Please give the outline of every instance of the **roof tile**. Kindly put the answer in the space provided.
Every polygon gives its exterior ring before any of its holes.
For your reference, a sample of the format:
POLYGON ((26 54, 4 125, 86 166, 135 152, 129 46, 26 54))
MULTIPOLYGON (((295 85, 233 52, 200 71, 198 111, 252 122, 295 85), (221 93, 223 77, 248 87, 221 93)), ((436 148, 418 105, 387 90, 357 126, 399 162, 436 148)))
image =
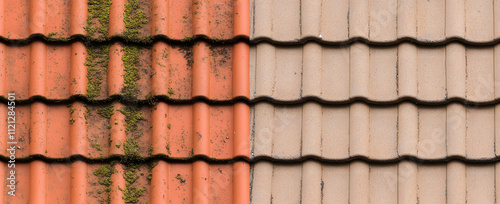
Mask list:
MULTIPOLYGON (((85 95, 92 100, 102 100, 114 95, 126 96, 124 89, 124 62, 123 56, 128 46, 120 43, 116 43, 108 47, 106 45, 85 47, 83 43, 77 42, 66 45, 48 45, 41 42, 35 42, 29 45, 16 47, 0 46, 3 51, 0 61, 4 65, 0 70, 0 78, 11 79, 8 83, 2 84, 0 92, 5 99, 8 92, 15 92, 18 99, 25 100, 35 96, 41 96, 48 99, 57 100, 67 99, 75 95, 85 95), (89 93, 89 90, 95 90, 95 92, 89 93)), ((160 42, 156 42, 151 49, 145 48, 138 48, 138 72, 140 76, 137 85, 140 90, 136 98, 144 100, 152 96, 165 96, 169 98, 188 100, 196 96, 202 96, 209 99, 224 100, 230 100, 234 97, 249 95, 241 90, 233 90, 233 84, 240 83, 238 79, 233 79, 233 45, 209 45, 201 42, 193 46, 175 46, 160 42)))
MULTIPOLYGON (((235 122, 236 118, 245 117, 242 111, 235 111, 236 107, 230 106, 209 106, 203 103, 196 103, 192 105, 177 105, 160 102, 153 106, 136 107, 115 103, 111 105, 85 105, 79 102, 75 102, 69 107, 65 105, 48 105, 38 102, 28 105, 16 106, 16 131, 20 149, 15 155, 19 158, 24 158, 37 154, 52 158, 68 158, 74 155, 80 155, 90 158, 106 158, 112 155, 125 155, 125 145, 127 138, 136 140, 142 157, 159 154, 180 158, 189 158, 195 155, 203 155, 211 158, 222 159, 230 159, 237 156, 249 157, 248 141, 243 138, 236 139, 236 132, 247 132, 245 128, 235 122), (137 111, 138 116, 131 111, 137 111), (139 119, 136 123, 133 119, 139 119)), ((0 127, 3 131, 7 129, 7 121, 2 121, 0 127)), ((7 114, 7 106, 1 105, 1 113, 7 114)), ((6 141, 0 141, 3 147, 7 147, 6 141)), ((8 157, 7 152, 3 152, 4 156, 8 157)))
POLYGON ((496 55, 495 48, 467 48, 462 45, 453 43, 441 48, 425 48, 403 43, 396 47, 370 47, 364 44, 356 43, 348 47, 333 47, 321 46, 315 43, 308 43, 301 47, 275 47, 266 43, 262 43, 251 47, 252 58, 251 65, 251 99, 264 97, 280 101, 300 101, 306 98, 317 98, 326 103, 340 103, 359 98, 364 98, 373 102, 386 103, 397 101, 407 97, 422 102, 441 102, 450 99, 458 99, 473 102, 491 102, 498 98, 496 91, 496 71, 495 61, 496 55))
MULTIPOLYGON (((0 200, 5 203, 99 203, 109 197, 112 202, 122 202, 136 198, 139 203, 147 202, 196 203, 205 202, 218 203, 244 202, 245 198, 241 199, 236 192, 238 188, 236 184, 233 184, 241 172, 241 163, 229 165, 224 164, 210 165, 201 161, 190 164, 173 164, 162 161, 149 164, 145 164, 135 167, 126 166, 121 164, 89 164, 79 161, 72 163, 46 163, 42 161, 34 161, 28 164, 16 164, 16 173, 20 176, 18 186, 15 197, 7 195, 8 187, 2 187, 2 193, 0 200), (132 194, 126 192, 132 187, 142 189, 142 195, 130 198, 132 194), (126 174, 137 176, 137 180, 130 184, 126 184, 126 174), (99 181, 110 177, 110 192, 106 190, 107 184, 103 185, 99 181), (102 176, 102 166, 113 170, 111 175, 102 176), (198 190, 203 188, 205 192, 198 190)), ((9 174, 4 164, 1 169, 2 178, 9 174)))
POLYGON ((267 156, 278 159, 299 159, 306 156, 316 156, 330 160, 344 160, 357 156, 361 156, 374 160, 392 160, 404 156, 413 156, 420 159, 443 159, 448 157, 457 156, 469 159, 489 159, 496 158, 497 154, 494 142, 497 134, 495 123, 498 114, 496 114, 498 107, 470 107, 459 104, 451 104, 444 107, 435 107, 417 106, 408 102, 386 107, 370 106, 363 103, 356 103, 346 106, 323 106, 310 102, 299 106, 285 107, 276 106, 266 103, 259 103, 251 108, 252 139, 251 143, 252 157, 267 156))
POLYGON ((93 38, 101 40, 113 36, 124 36, 131 39, 140 40, 146 37, 161 35, 176 40, 186 40, 198 35, 203 35, 213 39, 222 40, 231 39, 236 36, 248 36, 248 29, 239 24, 248 16, 248 6, 244 4, 245 0, 235 2, 227 0, 210 1, 206 0, 192 1, 138 0, 139 4, 136 8, 125 0, 110 1, 110 6, 104 1, 89 1, 88 5, 85 1, 73 0, 39 0, 35 1, 21 0, 13 2, 2 1, 3 6, 0 12, 3 17, 0 36, 9 39, 25 39, 34 34, 40 34, 52 39, 67 38, 76 35, 89 35, 93 38), (144 16, 145 24, 139 28, 135 28, 131 25, 127 26, 124 21, 127 17, 124 13, 127 8, 131 8, 133 12, 141 12, 144 16), (86 26, 96 26, 96 30, 104 27, 102 32, 89 32, 86 26), (134 28, 138 30, 140 34, 129 35, 134 28))
POLYGON ((469 165, 458 162, 451 162, 447 164, 431 165, 417 165, 410 161, 403 161, 399 164, 381 165, 372 165, 360 162, 354 162, 349 164, 337 165, 322 164, 312 161, 307 161, 302 164, 285 165, 263 162, 255 164, 252 168, 252 181, 251 198, 252 203, 265 203, 287 201, 298 201, 316 203, 413 203, 419 202, 444 203, 453 201, 458 203, 469 202, 485 203, 494 202, 496 198, 495 183, 499 180, 495 176, 498 166, 493 164, 481 166, 469 165))
POLYGON ((384 43, 393 42, 404 38, 425 43, 441 42, 449 39, 458 38, 474 43, 490 42, 497 38, 499 33, 495 33, 494 28, 498 27, 494 17, 495 8, 492 0, 484 1, 480 3, 464 0, 446 1, 416 1, 408 0, 400 1, 392 0, 388 1, 376 0, 365 1, 353 0, 337 0, 333 1, 325 0, 303 1, 295 0, 285 3, 279 0, 269 1, 264 3, 258 0, 251 0, 253 10, 251 20, 252 30, 250 39, 260 39, 265 38, 280 42, 292 42, 307 38, 312 38, 331 43, 348 41, 361 38, 377 43, 384 43))

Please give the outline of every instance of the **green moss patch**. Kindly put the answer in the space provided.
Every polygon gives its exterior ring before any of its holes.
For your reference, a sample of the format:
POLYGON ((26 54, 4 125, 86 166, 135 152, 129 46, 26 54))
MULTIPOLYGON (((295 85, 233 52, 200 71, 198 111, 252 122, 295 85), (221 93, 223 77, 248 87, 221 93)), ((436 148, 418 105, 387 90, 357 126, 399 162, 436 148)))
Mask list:
POLYGON ((122 59, 124 66, 125 71, 124 78, 124 90, 123 88, 124 95, 127 99, 132 100, 136 100, 137 98, 138 93, 137 82, 140 78, 139 71, 137 65, 139 62, 138 48, 134 46, 125 46, 124 50, 125 52, 123 56, 122 55, 122 59))
POLYGON ((105 118, 110 119, 111 117, 114 113, 114 105, 110 105, 106 106, 98 108, 97 113, 101 116, 105 118))
POLYGON ((101 90, 101 85, 103 78, 103 72, 107 72, 107 70, 109 59, 109 45, 103 45, 99 46, 88 46, 87 49, 88 55, 86 59, 85 66, 87 66, 87 77, 88 81, 87 88, 87 96, 90 100, 94 100, 98 97, 101 90))
MULTIPOLYGON (((115 174, 114 168, 113 170, 114 163, 111 163, 111 164, 103 166, 100 167, 95 170, 94 170, 93 174, 99 178, 98 183, 103 186, 104 186, 104 191, 109 193, 111 191, 111 187, 110 187, 112 183, 111 176, 114 172, 115 174)), ((102 200, 101 199, 101 203, 108 203, 110 202, 110 198, 108 193, 108 197, 106 199, 102 200)), ((99 194, 103 193, 103 189, 99 189, 97 193, 99 194)))
POLYGON ((137 142, 130 138, 126 140, 123 146, 124 148, 125 153, 125 157, 131 159, 136 159, 140 157, 140 155, 139 146, 137 142))
POLYGON ((140 2, 137 0, 128 0, 128 1, 125 5, 124 17, 124 21, 126 29, 123 34, 124 34, 125 38, 130 39, 132 39, 137 38, 140 33, 141 33, 139 29, 141 29, 144 25, 148 23, 144 10, 140 9, 140 2))
POLYGON ((109 0, 88 0, 88 13, 87 24, 84 28, 87 32, 87 36, 93 36, 97 32, 99 33, 99 37, 107 38, 108 34, 108 29, 110 17, 110 7, 113 1, 109 0), (100 25, 96 25, 98 21, 100 25))
POLYGON ((118 111, 124 115, 125 115, 126 129, 127 132, 134 131, 137 129, 137 123, 142 120, 146 120, 142 117, 140 109, 138 107, 128 106, 127 106, 121 109, 118 109, 118 111))

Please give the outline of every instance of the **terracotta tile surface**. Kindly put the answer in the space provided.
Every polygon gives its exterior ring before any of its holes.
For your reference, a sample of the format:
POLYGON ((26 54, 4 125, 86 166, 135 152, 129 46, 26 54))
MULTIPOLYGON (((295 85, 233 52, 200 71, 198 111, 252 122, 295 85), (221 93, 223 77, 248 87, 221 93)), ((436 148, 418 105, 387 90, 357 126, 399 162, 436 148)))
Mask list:
POLYGON ((498 15, 500 7, 491 0, 480 1, 460 0, 419 1, 411 0, 372 0, 368 1, 354 0, 313 0, 309 1, 291 0, 252 0, 251 39, 268 39, 278 42, 292 42, 304 39, 314 39, 328 43, 344 42, 356 39, 362 39, 374 43, 380 43, 395 42, 401 39, 409 39, 420 42, 423 44, 441 42, 453 39, 460 39, 466 42, 472 43, 491 42, 499 37, 498 15))
MULTIPOLYGON (((55 100, 67 99, 75 95, 85 95, 92 100, 102 100, 114 95, 124 95, 124 68, 125 64, 122 58, 130 46, 122 43, 116 43, 110 46, 103 45, 86 47, 83 43, 77 42, 65 45, 47 45, 41 42, 35 42, 25 46, 12 47, 1 45, 1 60, 0 77, 3 82, 0 88, 1 96, 6 98, 8 92, 15 92, 18 99, 22 100, 37 96, 55 100), (12 79, 7 83, 7 79, 12 79)), ((222 100, 229 100, 236 96, 244 96, 240 90, 233 90, 233 84, 241 82, 238 78, 233 79, 233 53, 236 45, 211 45, 201 42, 193 46, 172 46, 162 42, 157 42, 151 48, 131 47, 138 50, 138 74, 137 87, 141 90, 135 98, 144 100, 154 96, 164 96, 174 99, 190 99, 196 96, 202 96, 209 99, 222 100)))
POLYGON ((312 42, 299 47, 276 47, 266 43, 262 43, 251 47, 251 98, 258 98, 263 97, 283 101, 294 101, 309 97, 316 98, 328 103, 348 101, 355 98, 364 98, 370 101, 379 102, 392 102, 404 98, 410 98, 417 101, 429 102, 444 101, 448 99, 461 99, 471 102, 491 102, 500 97, 497 87, 500 80, 497 69, 498 53, 498 46, 485 48, 473 47, 466 47, 460 44, 452 43, 444 47, 432 48, 417 47, 411 44, 403 43, 395 47, 370 47, 364 44, 356 43, 350 46, 340 47, 326 47, 312 42))
POLYGON ((248 5, 243 4, 246 1, 216 0, 178 1, 158 0, 137 0, 133 1, 121 0, 93 0, 89 1, 73 0, 42 0, 30 1, 26 0, 12 1, 1 0, 0 13, 2 17, 0 24, 0 36, 9 39, 25 39, 34 34, 40 34, 52 39, 65 38, 77 35, 87 35, 92 38, 103 39, 113 36, 121 36, 132 39, 139 40, 154 36, 165 36, 171 39, 180 40, 187 40, 195 36, 200 35, 219 40, 231 39, 236 36, 248 36, 248 26, 234 25, 238 18, 248 18, 248 5), (132 16, 140 12, 139 17, 128 24, 123 21, 127 19, 126 9, 130 9, 132 16), (135 27, 136 23, 145 24, 139 28, 135 27), (95 31, 90 31, 89 27, 95 27, 95 31), (134 33, 138 30, 140 34, 134 33), (138 1, 138 5, 133 3, 138 1))
MULTIPOLYGON (((7 185, 1 187, 0 203, 245 203, 249 203, 249 162, 233 159, 250 157, 249 139, 250 109, 244 102, 231 102, 236 98, 249 98, 249 44, 234 39, 249 37, 249 0, 214 0, 180 1, 156 0, 66 0, 0 1, 0 37, 4 41, 0 46, 0 97, 6 102, 8 93, 16 93, 16 159, 16 197, 9 196, 7 185), (212 105, 224 100, 224 105, 212 105)), ((9 169, 5 160, 10 152, 2 151, 4 165, 0 165, 0 177, 8 184, 9 169)), ((5 102, 0 105, 0 119, 7 115, 9 110, 5 102)), ((0 120, 0 130, 7 131, 7 120, 0 120)), ((6 138, 0 142, 0 149, 10 147, 6 138)))
MULTIPOLYGON (((19 149, 16 153, 17 158, 25 158, 31 155, 39 154, 51 158, 67 158, 74 155, 80 155, 90 158, 107 158, 112 155, 124 155, 126 151, 125 143, 127 139, 135 140, 138 144, 140 156, 145 157, 160 154, 178 158, 189 158, 195 155, 201 155, 217 159, 230 159, 237 156, 249 157, 248 146, 249 142, 241 141, 245 138, 236 139, 237 133, 246 132, 242 127, 235 124, 239 117, 246 117, 237 111, 237 106, 211 106, 201 103, 197 103, 193 105, 171 105, 161 102, 153 106, 134 107, 118 103, 107 105, 86 105, 76 101, 71 106, 63 105, 49 105, 36 102, 30 105, 16 106, 16 129, 19 149), (134 125, 134 118, 138 120, 134 125)), ((7 130, 7 122, 2 119, 0 126, 1 130, 7 130)), ((0 112, 7 115, 7 106, 2 104, 0 112)), ((9 145, 4 141, 0 141, 1 146, 6 149, 9 145)), ((4 156, 9 157, 8 152, 1 152, 4 156)))
MULTIPOLYGON (((112 203, 124 203, 136 199, 135 203, 232 203, 245 202, 237 199, 237 191, 241 191, 234 179, 247 171, 247 164, 237 163, 230 165, 212 165, 202 162, 198 162, 186 164, 171 164, 160 161, 133 167, 120 164, 89 164, 79 161, 72 163, 47 163, 40 161, 35 161, 28 164, 16 164, 17 175, 23 175, 16 186, 20 187, 16 193, 20 196, 13 197, 7 195, 8 186, 2 185, 2 192, 0 199, 4 203, 99 203, 109 198, 112 203), (135 197, 126 189, 140 189, 143 195, 135 197)), ((6 166, 2 165, 1 170, 2 177, 9 174, 6 166)))

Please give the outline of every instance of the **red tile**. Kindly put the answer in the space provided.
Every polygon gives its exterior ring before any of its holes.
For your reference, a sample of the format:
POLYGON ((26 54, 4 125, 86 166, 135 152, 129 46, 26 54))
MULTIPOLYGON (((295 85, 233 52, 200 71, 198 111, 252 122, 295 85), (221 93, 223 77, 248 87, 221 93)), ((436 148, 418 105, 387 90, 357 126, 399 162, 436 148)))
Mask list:
MULTIPOLYGON (((105 6, 103 11, 97 10, 90 6, 85 1, 75 0, 42 0, 32 1, 22 0, 14 2, 10 2, 3 0, 0 4, 0 15, 4 16, 0 23, 0 36, 10 39, 25 39, 34 34, 41 34, 47 37, 55 39, 88 34, 86 29, 89 13, 95 16, 89 20, 95 23, 98 29, 103 26, 107 30, 107 36, 104 36, 98 32, 94 33, 91 37, 103 40, 104 37, 121 36, 125 34, 127 29, 124 22, 126 5, 130 1, 122 0, 113 0, 109 7, 105 6), (98 15, 109 15, 109 23, 100 23, 98 15), (95 11, 102 12, 96 15, 95 11)), ((249 0, 240 0, 236 1, 224 0, 173 1, 163 0, 139 0, 139 8, 134 8, 133 12, 144 12, 146 23, 137 29, 141 34, 130 37, 136 40, 152 36, 164 36, 177 40, 186 40, 198 35, 202 35, 215 40, 227 40, 237 36, 249 37, 249 0)))

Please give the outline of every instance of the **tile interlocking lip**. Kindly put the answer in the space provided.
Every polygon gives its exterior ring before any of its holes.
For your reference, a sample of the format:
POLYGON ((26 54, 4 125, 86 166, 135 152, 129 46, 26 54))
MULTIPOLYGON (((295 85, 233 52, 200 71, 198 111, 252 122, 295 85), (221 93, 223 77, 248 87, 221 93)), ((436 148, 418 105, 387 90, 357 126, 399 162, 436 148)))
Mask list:
POLYGON ((332 162, 341 161, 348 162, 359 159, 370 162, 385 161, 399 162, 404 158, 410 159, 415 158, 417 162, 426 160, 447 161, 452 158, 481 163, 480 161, 495 162, 500 154, 496 143, 499 139, 499 105, 492 107, 467 107, 460 104, 453 104, 443 107, 423 107, 409 103, 403 103, 396 106, 385 107, 375 107, 362 103, 355 103, 348 106, 337 106, 329 107, 314 103, 307 103, 301 106, 287 107, 277 107, 267 103, 259 103, 251 108, 251 144, 252 158, 266 157, 281 160, 299 160, 304 157, 315 157, 326 162, 332 162))
MULTIPOLYGON (((248 202, 248 198, 240 196, 249 188, 239 183, 239 176, 248 174, 249 166, 245 163, 237 163, 230 165, 210 165, 200 161, 189 164, 171 164, 161 161, 150 164, 144 164, 137 168, 136 173, 139 177, 134 185, 144 189, 143 195, 138 198, 138 203, 220 203, 241 203, 248 202)), ((2 193, 0 197, 0 201, 6 203, 98 203, 109 195, 113 203, 119 202, 124 203, 122 189, 126 188, 124 176, 126 166, 116 163, 113 168, 116 172, 111 175, 111 192, 104 191, 105 186, 98 183, 99 178, 94 173, 96 169, 109 164, 90 164, 80 161, 71 164, 67 163, 56 164, 39 161, 34 161, 30 163, 16 164, 17 179, 18 183, 15 197, 6 195, 8 188, 4 185, 0 186, 2 193)), ((5 179, 8 170, 5 165, 0 165, 1 176, 5 179)))
MULTIPOLYGON (((248 38, 249 32, 248 23, 249 15, 248 0, 222 0, 210 1, 206 0, 188 1, 146 0, 141 0, 139 9, 144 11, 148 23, 138 30, 142 33, 130 40, 139 40, 153 36, 165 36, 170 39, 179 40, 184 40, 199 36, 205 36, 210 39, 227 40, 239 36, 248 38)), ((78 35, 88 35, 84 27, 87 25, 88 9, 87 1, 75 0, 35 0, 31 1, 25 0, 13 1, 1 0, 0 5, 0 14, 3 18, 0 23, 0 36, 8 40, 15 39, 26 39, 33 35, 40 34, 51 39, 67 38, 78 35)), ((126 29, 124 21, 124 15, 126 0, 113 0, 109 10, 110 17, 108 27, 108 36, 103 37, 96 34, 88 37, 97 40, 105 40, 109 37, 116 36, 123 36, 126 29)), ((100 22, 97 26, 102 26, 100 22)))
MULTIPOLYGON (((196 103, 192 105, 172 105, 161 102, 154 106, 138 107, 143 120, 138 121, 136 131, 128 131, 127 116, 120 112, 126 106, 120 103, 113 104, 113 114, 109 119, 99 114, 100 109, 108 106, 101 105, 85 105, 79 102, 74 102, 69 108, 65 105, 50 105, 37 102, 30 105, 16 106, 16 133, 19 149, 16 153, 16 158, 26 158, 32 155, 41 155, 54 159, 68 158, 75 155, 79 155, 92 159, 98 159, 107 158, 114 155, 125 155, 125 141, 129 138, 135 138, 136 133, 141 133, 135 140, 138 144, 140 158, 147 158, 153 155, 165 155, 169 157, 181 159, 188 159, 196 155, 200 155, 215 159, 231 159, 235 157, 249 157, 249 139, 244 136, 248 134, 248 122, 243 123, 248 114, 244 113, 246 104, 237 104, 233 106, 212 106, 202 103, 196 103)), ((1 120, 0 125, 1 130, 7 130, 7 121, 1 120)), ((1 104, 0 114, 7 114, 7 106, 1 104)), ((6 141, 0 141, 3 147, 7 147, 6 141)), ((7 151, 1 154, 8 157, 7 151)))
POLYGON ((348 104, 357 100, 373 103, 385 104, 390 103, 394 104, 406 99, 418 103, 431 104, 446 104, 453 100, 461 101, 467 104, 494 104, 500 97, 498 64, 499 46, 487 48, 471 48, 457 43, 453 43, 441 48, 423 48, 407 43, 400 44, 396 47, 387 48, 373 47, 359 43, 344 47, 327 47, 314 43, 308 43, 301 47, 276 47, 266 43, 251 46, 251 93, 250 100, 263 100, 267 99, 281 103, 304 102, 303 98, 313 99, 325 104, 348 104))
POLYGON ((498 41, 500 34, 498 16, 500 6, 492 0, 480 1, 420 1, 406 0, 402 1, 394 0, 372 0, 368 1, 344 0, 335 1, 323 0, 302 1, 298 0, 251 0, 251 29, 250 40, 255 41, 264 40, 279 44, 296 44, 311 39, 327 44, 339 44, 346 43, 361 39, 369 44, 395 44, 405 39, 422 44, 441 44, 454 40, 458 40, 468 44, 490 44, 498 41))
POLYGON ((251 175, 252 182, 251 195, 251 203, 329 203, 431 203, 493 203, 498 202, 500 192, 497 184, 500 180, 498 176, 500 164, 481 165, 467 165, 457 162, 451 162, 446 164, 430 165, 417 164, 404 161, 400 163, 386 166, 372 165, 360 162, 341 165, 330 165, 311 161, 294 165, 283 165, 266 162, 258 163, 252 166, 251 175))

